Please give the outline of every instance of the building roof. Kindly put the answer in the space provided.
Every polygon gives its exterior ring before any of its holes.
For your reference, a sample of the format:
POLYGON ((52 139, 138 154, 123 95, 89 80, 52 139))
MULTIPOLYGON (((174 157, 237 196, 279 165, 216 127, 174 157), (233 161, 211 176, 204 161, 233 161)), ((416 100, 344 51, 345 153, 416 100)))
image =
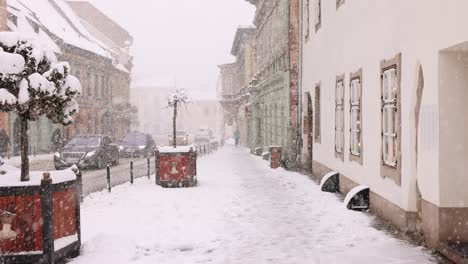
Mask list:
POLYGON ((232 68, 236 66, 236 63, 234 62, 232 63, 228 63, 219 65, 217 66, 221 69, 232 68))
MULTIPOLYGON (((41 36, 42 40, 50 44, 60 42, 59 39, 64 43, 96 54, 108 58, 112 58, 106 46, 91 35, 83 26, 80 22, 80 18, 76 15, 69 5, 63 0, 35 0, 31 1, 25 0, 8 0, 8 11, 18 18, 17 26, 13 23, 9 23, 10 29, 16 31, 21 31, 27 34, 35 32, 40 35, 43 30, 48 36, 41 36), (37 33, 37 29, 31 32, 27 25, 28 23, 30 28, 34 24, 38 25, 42 30, 37 33), (23 24, 19 24, 21 19, 23 24)), ((56 45, 54 52, 59 52, 56 45)))
POLYGON ((68 3, 78 16, 105 35, 120 47, 125 48, 129 47, 133 42, 133 38, 128 31, 118 24, 97 8, 88 1, 84 1, 68 0, 68 3))
POLYGON ((241 26, 237 29, 236 33, 231 51, 231 54, 234 56, 238 56, 241 47, 245 36, 254 35, 256 31, 256 28, 253 26, 241 26))

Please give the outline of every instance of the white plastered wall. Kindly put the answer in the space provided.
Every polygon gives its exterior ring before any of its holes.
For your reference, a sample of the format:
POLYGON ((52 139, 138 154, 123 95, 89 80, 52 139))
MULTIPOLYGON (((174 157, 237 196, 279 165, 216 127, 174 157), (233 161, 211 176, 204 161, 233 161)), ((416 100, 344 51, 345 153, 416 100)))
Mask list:
MULTIPOLYGON (((313 17, 311 17, 311 35, 309 40, 304 43, 303 58, 303 93, 309 91, 314 99, 314 88, 316 83, 321 82, 321 144, 314 144, 314 159, 359 183, 369 185, 373 191, 407 211, 416 211, 416 180, 424 199, 436 205, 441 205, 439 172, 438 93, 439 51, 468 40, 468 17, 465 12, 468 8, 468 2, 463 0, 446 1, 442 0, 370 0, 348 1, 337 10, 334 1, 322 0, 322 24, 317 34, 314 32, 313 17), (402 54, 401 110, 402 126, 402 182, 400 187, 392 179, 380 177, 381 144, 380 75, 380 60, 393 58, 398 53, 402 54), (349 161, 349 73, 356 71, 362 67, 363 77, 362 83, 363 91, 363 165, 349 161), (336 75, 346 73, 345 82, 345 162, 334 157, 334 111, 335 81, 336 75), (414 109, 417 99, 416 94, 419 64, 423 66, 424 78, 424 90, 422 98, 421 115, 419 134, 418 167, 416 168, 414 109)), ((305 157, 307 148, 305 140, 303 151, 305 157)), ((310 10, 310 14, 314 15, 314 10, 310 10)))

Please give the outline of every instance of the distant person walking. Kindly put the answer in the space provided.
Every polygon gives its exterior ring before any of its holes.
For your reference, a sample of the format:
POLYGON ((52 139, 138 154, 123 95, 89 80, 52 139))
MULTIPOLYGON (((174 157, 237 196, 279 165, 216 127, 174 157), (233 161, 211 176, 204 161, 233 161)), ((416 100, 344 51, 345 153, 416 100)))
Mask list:
POLYGON ((10 140, 10 139, 8 135, 5 130, 6 129, 0 129, 0 156, 4 158, 8 156, 9 158, 10 140))
POLYGON ((59 128, 57 128, 53 133, 51 140, 54 148, 54 151, 61 151, 64 141, 62 137, 61 132, 59 128))
POLYGON ((240 133, 238 129, 236 129, 234 133, 235 146, 237 146, 235 147, 239 146, 240 142, 240 133))

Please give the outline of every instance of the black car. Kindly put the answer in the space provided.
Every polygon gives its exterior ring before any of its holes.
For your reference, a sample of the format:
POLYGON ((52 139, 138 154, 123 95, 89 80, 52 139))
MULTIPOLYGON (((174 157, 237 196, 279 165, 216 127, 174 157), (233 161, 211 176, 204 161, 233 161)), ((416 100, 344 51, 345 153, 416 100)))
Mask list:
POLYGON ((150 157, 154 153, 156 146, 155 142, 151 135, 138 132, 134 132, 127 134, 125 138, 120 142, 119 148, 121 157, 150 157))
POLYGON ((94 168, 102 169, 108 164, 115 165, 119 163, 119 146, 115 144, 110 136, 102 135, 78 135, 71 139, 60 152, 56 152, 54 156, 55 169, 60 169, 67 168, 75 164, 81 169, 94 168))

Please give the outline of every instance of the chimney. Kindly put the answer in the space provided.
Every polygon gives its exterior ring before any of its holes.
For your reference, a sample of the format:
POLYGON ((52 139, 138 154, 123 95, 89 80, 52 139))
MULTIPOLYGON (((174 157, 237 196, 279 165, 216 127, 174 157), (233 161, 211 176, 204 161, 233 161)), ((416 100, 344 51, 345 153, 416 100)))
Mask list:
POLYGON ((7 4, 7 0, 0 0, 0 31, 7 31, 7 21, 8 17, 7 4))

